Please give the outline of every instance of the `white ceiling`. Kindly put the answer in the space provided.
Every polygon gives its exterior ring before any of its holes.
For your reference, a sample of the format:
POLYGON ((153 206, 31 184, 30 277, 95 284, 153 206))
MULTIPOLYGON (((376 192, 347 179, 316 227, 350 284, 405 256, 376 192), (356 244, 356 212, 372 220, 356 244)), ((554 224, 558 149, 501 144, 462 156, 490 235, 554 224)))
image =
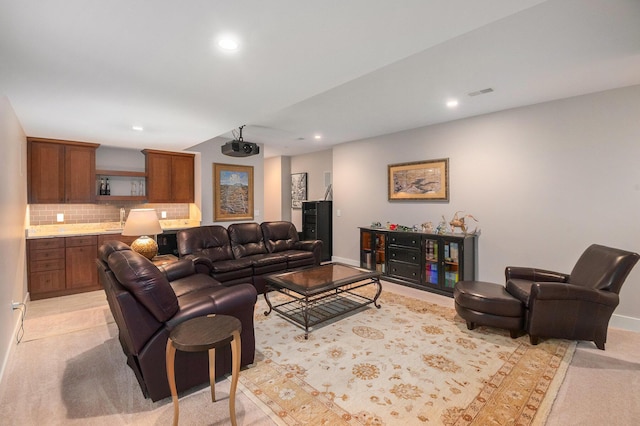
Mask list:
POLYGON ((0 94, 7 95, 28 135, 100 143, 109 146, 181 150, 215 138, 214 144, 232 138, 231 131, 244 124, 244 140, 264 144, 265 157, 314 152, 339 143, 520 106, 640 83, 640 0, 402 0, 388 1, 352 0, 315 1, 285 0, 186 1, 164 0, 0 0, 0 94), (238 52, 221 52, 215 42, 222 33, 234 33, 241 43, 238 52), (459 98, 460 104, 454 111, 444 105, 448 98, 459 98), (471 98, 467 93, 487 88, 495 91, 471 98), (144 125, 144 133, 131 130, 132 125, 144 125), (318 142, 313 137, 317 132, 324 137, 318 142))

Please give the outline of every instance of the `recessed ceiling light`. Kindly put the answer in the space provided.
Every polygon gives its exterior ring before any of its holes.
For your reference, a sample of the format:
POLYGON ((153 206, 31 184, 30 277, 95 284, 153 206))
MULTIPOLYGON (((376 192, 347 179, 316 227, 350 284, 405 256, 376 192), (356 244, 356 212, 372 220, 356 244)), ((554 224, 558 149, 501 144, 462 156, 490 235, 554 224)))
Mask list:
POLYGON ((142 126, 137 125, 133 125, 132 128, 132 130, 141 132, 145 130, 144 129, 142 126))
POLYGON ((314 137, 314 139, 318 140, 322 139, 322 135, 318 134, 315 134, 314 137))
POLYGON ((218 46, 223 49, 227 51, 234 51, 238 49, 239 45, 238 41, 231 37, 226 36, 226 37, 221 38, 218 42, 218 46))
POLYGON ((447 107, 452 108, 453 108, 457 107, 459 103, 458 100, 452 99, 453 100, 448 100, 446 103, 447 107))

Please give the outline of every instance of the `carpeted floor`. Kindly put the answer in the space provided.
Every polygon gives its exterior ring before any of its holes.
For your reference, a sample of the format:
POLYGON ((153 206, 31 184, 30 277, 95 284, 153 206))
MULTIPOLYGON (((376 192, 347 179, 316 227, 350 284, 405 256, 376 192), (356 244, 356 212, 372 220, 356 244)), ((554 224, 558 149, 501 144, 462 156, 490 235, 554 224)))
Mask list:
MULTIPOLYGON (((467 385, 463 382, 438 386, 438 393, 430 393, 431 378, 411 382, 413 374, 420 378, 420 370, 430 370, 429 362, 442 369, 453 368, 443 359, 420 353, 419 360, 406 363, 397 359, 389 368, 375 364, 377 357, 365 358, 380 345, 404 346, 404 352, 416 352, 415 347, 405 342, 416 342, 417 347, 432 345, 443 351, 455 352, 471 343, 480 344, 476 352, 493 350, 487 343, 496 336, 517 347, 526 346, 526 337, 511 341, 506 334, 494 329, 482 329, 469 333, 462 324, 458 328, 463 340, 437 341, 442 337, 436 327, 426 327, 431 337, 418 337, 425 327, 416 323, 413 331, 405 333, 407 325, 397 313, 390 322, 402 339, 375 339, 381 321, 376 315, 390 312, 392 302, 383 298, 383 309, 370 308, 335 324, 341 333, 350 334, 357 326, 361 347, 347 349, 326 343, 328 338, 338 340, 337 333, 326 326, 312 331, 309 341, 301 340, 302 331, 273 314, 263 319, 260 309, 255 316, 259 360, 253 368, 242 372, 244 392, 238 392, 236 405, 239 425, 287 424, 287 412, 281 409, 262 411, 270 401, 258 392, 248 393, 263 362, 281 377, 300 382, 315 399, 329 401, 349 424, 374 424, 378 416, 389 424, 443 424, 443 419, 429 417, 429 409, 413 420, 401 419, 402 411, 416 413, 420 410, 416 401, 399 397, 420 393, 432 398, 434 405, 463 393, 467 385), (366 389, 382 389, 378 384, 383 375, 388 382, 402 381, 406 386, 372 396, 366 389), (351 357, 349 367, 333 361, 342 353, 351 357), (297 362, 288 362, 291 350, 299 350, 301 355, 297 362), (273 332, 271 338, 259 329, 265 325, 273 332), (365 325, 354 326, 353 321, 358 318, 365 321, 365 325), (347 385, 346 391, 337 388, 340 381, 347 385), (395 396, 399 399, 388 404, 388 396, 395 396), (385 408, 377 415, 373 405, 385 408), (357 403, 351 405, 343 401, 344 397, 357 403), (369 350, 364 343, 374 343, 369 350), (319 366, 319 372, 313 372, 314 366, 319 366)), ((127 366, 117 339, 117 330, 108 313, 104 311, 106 303, 99 291, 88 295, 31 302, 23 340, 12 352, 0 390, 0 424, 31 425, 83 424, 98 425, 130 424, 141 425, 170 424, 172 416, 171 400, 167 399, 153 403, 143 398, 133 374, 127 366)), ((546 425, 635 425, 640 412, 639 400, 633 396, 640 390, 640 366, 636 352, 640 344, 640 334, 611 329, 606 352, 597 350, 590 342, 580 342, 548 418, 546 425)), ((218 402, 211 404, 206 384, 180 398, 181 424, 198 425, 228 424, 228 379, 217 383, 218 402)), ((451 299, 385 283, 385 294, 391 290, 429 300, 447 308, 443 311, 431 307, 445 317, 450 316, 451 299)), ((295 400, 295 395, 288 389, 270 400, 295 400)), ((485 359, 502 351, 482 353, 485 359)), ((512 424, 498 420, 495 424, 512 424)))

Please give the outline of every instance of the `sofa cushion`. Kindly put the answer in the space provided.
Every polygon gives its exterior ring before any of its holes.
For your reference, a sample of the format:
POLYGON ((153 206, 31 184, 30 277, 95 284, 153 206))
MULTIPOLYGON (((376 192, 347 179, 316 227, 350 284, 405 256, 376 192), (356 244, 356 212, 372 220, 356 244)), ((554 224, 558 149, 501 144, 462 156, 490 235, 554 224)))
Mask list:
POLYGON ((123 287, 130 291, 139 302, 149 310, 158 321, 165 322, 177 312, 179 308, 176 295, 165 275, 146 258, 131 250, 120 250, 110 254, 108 260, 109 267, 123 287))
POLYGON ((208 289, 221 286, 220 283, 208 275, 204 274, 194 274, 190 276, 181 278, 170 282, 170 284, 176 296, 179 298, 189 293, 203 289, 208 289))
POLYGON ((227 230, 223 226, 217 225, 212 225, 208 226, 201 226, 182 230, 177 233, 177 240, 179 253, 180 257, 191 255, 204 256, 215 262, 224 260, 233 259, 233 255, 227 230))
POLYGON ((261 228, 259 224, 251 222, 253 223, 238 223, 229 225, 227 229, 228 231, 232 249, 234 256, 237 259, 258 254, 262 254, 268 252, 264 242, 261 228))
POLYGON ((297 231, 295 227, 291 222, 285 221, 273 221, 269 222, 263 222, 261 226, 266 246, 269 252, 274 253, 288 250, 295 249, 298 241, 299 241, 297 231))

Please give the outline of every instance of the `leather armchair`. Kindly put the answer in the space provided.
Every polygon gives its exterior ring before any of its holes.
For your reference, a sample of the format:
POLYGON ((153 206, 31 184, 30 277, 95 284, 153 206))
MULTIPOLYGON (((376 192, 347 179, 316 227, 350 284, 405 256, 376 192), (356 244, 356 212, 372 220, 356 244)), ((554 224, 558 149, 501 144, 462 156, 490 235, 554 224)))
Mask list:
MULTIPOLYGON (((241 341, 241 365, 246 366, 253 362, 255 354, 255 340, 253 317, 257 294, 253 285, 249 283, 226 287, 207 274, 197 273, 195 265, 191 260, 184 260, 159 268, 144 257, 133 251, 124 243, 117 241, 108 241, 98 249, 97 265, 100 282, 104 288, 110 308, 118 328, 120 342, 128 364, 135 374, 144 395, 155 401, 170 396, 165 364, 166 346, 170 331, 181 322, 199 316, 211 314, 222 314, 234 316, 242 322, 241 341)), ((178 352, 175 367, 178 392, 209 382, 208 353, 204 352, 178 352)), ((218 378, 231 371, 231 350, 227 347, 216 351, 216 374, 218 378)))
POLYGON ((525 330, 529 333, 531 344, 537 344, 540 337, 546 337, 593 341, 599 349, 604 350, 607 336, 608 323, 619 302, 619 294, 621 287, 640 256, 636 253, 594 244, 587 248, 578 260, 570 274, 561 273, 537 268, 509 267, 505 269, 506 291, 523 302, 525 306, 525 330))

